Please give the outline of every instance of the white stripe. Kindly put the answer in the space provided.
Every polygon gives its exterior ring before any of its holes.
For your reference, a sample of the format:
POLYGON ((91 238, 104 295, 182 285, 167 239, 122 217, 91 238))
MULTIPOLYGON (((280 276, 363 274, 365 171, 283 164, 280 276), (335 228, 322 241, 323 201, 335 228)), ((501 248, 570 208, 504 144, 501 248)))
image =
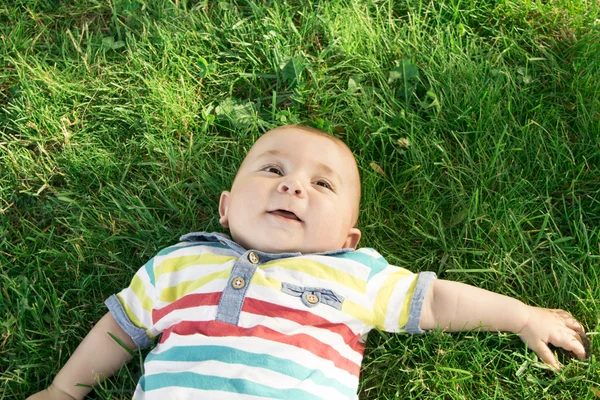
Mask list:
POLYGON ((166 315, 156 323, 156 329, 163 331, 172 326, 183 321, 189 321, 193 322, 202 321, 214 321, 216 317, 218 306, 200 306, 175 310, 166 315))
POLYGON ((389 299, 386 311, 384 326, 386 330, 393 332, 399 329, 398 323, 399 325, 400 314, 402 307, 402 303, 410 286, 418 275, 410 275, 400 279, 397 283, 389 299))

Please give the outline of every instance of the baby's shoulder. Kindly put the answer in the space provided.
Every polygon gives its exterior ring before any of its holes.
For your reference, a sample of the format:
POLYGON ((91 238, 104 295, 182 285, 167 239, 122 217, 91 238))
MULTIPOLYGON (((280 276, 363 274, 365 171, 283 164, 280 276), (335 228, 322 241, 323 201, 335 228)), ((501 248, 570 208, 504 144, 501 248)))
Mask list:
POLYGON ((212 254, 217 255, 226 255, 233 256, 237 254, 236 250, 231 248, 226 242, 230 240, 226 235, 215 233, 194 232, 181 236, 179 242, 162 249, 156 253, 154 259, 170 259, 185 256, 191 256, 208 255, 212 254))
POLYGON ((368 270, 369 270, 369 277, 372 277, 390 266, 387 260, 378 252, 372 248, 360 248, 355 250, 332 255, 334 257, 338 260, 352 264, 348 266, 359 266, 368 270))

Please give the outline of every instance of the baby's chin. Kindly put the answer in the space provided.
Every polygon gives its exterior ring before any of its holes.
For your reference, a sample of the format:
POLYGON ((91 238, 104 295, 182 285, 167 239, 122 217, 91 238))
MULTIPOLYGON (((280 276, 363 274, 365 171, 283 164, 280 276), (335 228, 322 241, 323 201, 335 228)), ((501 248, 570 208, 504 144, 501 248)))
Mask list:
POLYGON ((301 253, 306 254, 313 253, 317 253, 329 251, 338 250, 338 248, 328 248, 328 246, 319 246, 312 243, 288 244, 290 243, 277 243, 277 241, 266 241, 266 243, 260 241, 255 238, 250 238, 247 240, 239 240, 232 236, 233 240, 241 245, 248 250, 257 250, 262 252, 275 254, 284 253, 301 253))

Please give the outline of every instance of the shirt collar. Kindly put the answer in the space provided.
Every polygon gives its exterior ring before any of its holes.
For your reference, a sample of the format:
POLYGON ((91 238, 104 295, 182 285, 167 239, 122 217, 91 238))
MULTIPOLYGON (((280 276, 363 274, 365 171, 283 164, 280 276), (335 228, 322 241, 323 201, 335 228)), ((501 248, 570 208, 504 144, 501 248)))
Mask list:
MULTIPOLYGON (((180 241, 199 242, 219 242, 222 244, 227 246, 240 254, 244 253, 249 249, 246 249, 234 241, 226 234, 217 232, 191 232, 180 237, 180 241)), ((307 255, 314 255, 333 256, 348 253, 355 250, 351 248, 346 248, 342 249, 315 253, 279 253, 273 254, 277 258, 276 256, 285 257, 307 255)))

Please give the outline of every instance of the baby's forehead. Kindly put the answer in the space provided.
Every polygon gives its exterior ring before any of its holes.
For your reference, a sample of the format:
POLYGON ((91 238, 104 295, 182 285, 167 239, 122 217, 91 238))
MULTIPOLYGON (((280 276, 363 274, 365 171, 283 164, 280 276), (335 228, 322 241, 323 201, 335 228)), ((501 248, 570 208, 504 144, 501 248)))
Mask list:
POLYGON ((271 156, 288 157, 295 157, 318 158, 318 164, 326 169, 339 174, 352 174, 355 170, 356 178, 360 181, 356 161, 352 152, 344 142, 337 138, 324 132, 313 130, 307 130, 303 127, 282 127, 267 132, 258 139, 250 149, 242 165, 249 159, 253 160, 258 158, 271 156))

